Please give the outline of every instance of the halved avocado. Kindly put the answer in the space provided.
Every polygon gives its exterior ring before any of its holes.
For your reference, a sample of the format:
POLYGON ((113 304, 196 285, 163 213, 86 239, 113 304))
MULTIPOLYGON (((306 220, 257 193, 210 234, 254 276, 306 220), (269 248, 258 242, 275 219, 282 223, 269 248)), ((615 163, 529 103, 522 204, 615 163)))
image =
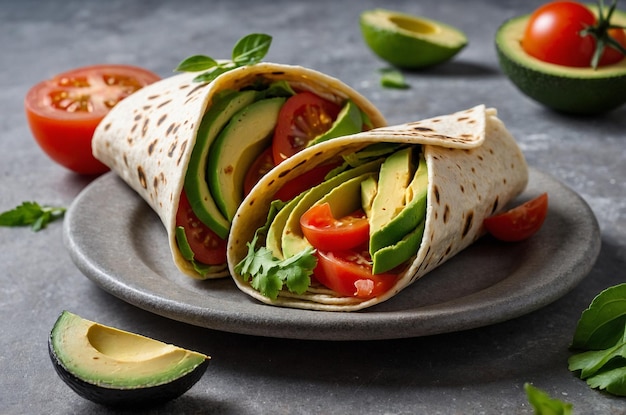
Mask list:
POLYGON ((203 354, 178 347, 136 334, 103 325, 87 320, 67 311, 63 311, 55 323, 50 335, 48 343, 49 353, 55 369, 61 378, 77 393, 84 398, 106 406, 121 407, 140 407, 160 404, 180 396, 193 386, 202 376, 206 370, 210 358, 203 354))
MULTIPOLYGON (((521 91, 529 97, 550 108, 563 112, 575 114, 596 114, 610 111, 626 103, 626 59, 612 65, 595 68, 573 68, 544 62, 527 54, 521 46, 521 40, 530 15, 523 15, 509 20, 502 24, 496 34, 495 43, 501 69, 517 87, 521 91)), ((616 9, 611 22, 618 25, 626 25, 626 13, 616 9)), ((598 11, 593 5, 589 8, 598 11)))
POLYGON ((442 63, 450 59, 466 46, 468 42, 465 33, 449 25, 430 19, 384 9, 365 10, 360 16, 360 25, 363 37, 370 49, 380 57, 393 65, 403 68, 422 68, 442 63))

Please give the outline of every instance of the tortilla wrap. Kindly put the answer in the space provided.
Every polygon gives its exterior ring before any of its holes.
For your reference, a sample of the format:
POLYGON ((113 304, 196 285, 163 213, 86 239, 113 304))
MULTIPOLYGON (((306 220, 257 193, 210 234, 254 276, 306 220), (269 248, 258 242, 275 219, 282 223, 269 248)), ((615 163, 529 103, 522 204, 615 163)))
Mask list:
POLYGON ((378 110, 360 94, 339 80, 316 71, 302 67, 268 63, 260 63, 234 69, 219 76, 209 83, 200 83, 192 81, 199 73, 184 73, 167 78, 143 88, 117 104, 99 125, 94 134, 92 145, 94 156, 109 167, 143 198, 158 215, 166 229, 174 262, 183 273, 198 279, 223 277, 229 275, 226 263, 211 268, 206 275, 200 274, 182 254, 176 240, 176 216, 190 158, 202 117, 211 106, 215 95, 228 90, 240 90, 261 81, 287 81, 293 89, 300 91, 310 91, 339 105, 350 99, 367 115, 374 127, 385 125, 385 120, 378 110))
POLYGON ((520 148, 497 115, 496 110, 480 106, 452 114, 390 127, 384 127, 322 143, 305 150, 272 171, 260 181, 240 206, 232 225, 228 248, 228 260, 232 275, 238 287, 244 292, 264 303, 295 308, 332 311, 350 311, 362 309, 387 300, 470 245, 484 234, 483 219, 503 209, 505 205, 525 189, 528 179, 528 168, 520 148), (422 145, 428 169, 428 179, 425 226, 420 247, 401 272, 393 288, 378 297, 368 299, 340 296, 333 291, 312 285, 304 294, 299 295, 283 289, 275 300, 263 296, 235 271, 236 265, 245 258, 248 251, 246 244, 253 240, 255 230, 264 225, 273 194, 286 182, 323 163, 357 151, 369 145, 382 142, 392 142, 422 145))

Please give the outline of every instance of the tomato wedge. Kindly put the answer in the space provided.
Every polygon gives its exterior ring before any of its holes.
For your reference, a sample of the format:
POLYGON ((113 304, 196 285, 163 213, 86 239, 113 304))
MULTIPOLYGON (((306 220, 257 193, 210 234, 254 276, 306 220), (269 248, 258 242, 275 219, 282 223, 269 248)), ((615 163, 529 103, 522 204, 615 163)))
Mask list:
POLYGON ((64 167, 81 174, 98 174, 109 170, 106 166, 92 156, 91 141, 95 129, 104 116, 121 100, 143 87, 160 79, 158 75, 142 68, 125 65, 108 65, 104 64, 74 69, 57 75, 32 87, 28 92, 25 99, 25 108, 28 122, 33 135, 40 146, 50 158, 64 167))
POLYGON ((363 210, 358 210, 347 216, 338 219, 334 218, 329 203, 323 203, 311 207, 300 217, 300 225, 305 238, 317 249, 324 251, 337 251, 350 249, 365 244, 369 241, 369 223, 363 210))
POLYGON ((397 275, 389 273, 372 275, 371 259, 368 250, 365 248, 332 252, 317 251, 318 263, 314 271, 314 276, 318 282, 344 296, 353 296, 366 299, 378 296, 390 290, 397 280, 397 275))
POLYGON ((503 213, 489 217, 484 220, 484 225, 487 231, 496 238, 503 241, 512 242, 520 241, 528 238, 535 234, 541 227, 547 215, 548 207, 548 196, 546 192, 537 197, 522 204, 503 213))
POLYGON ((187 240, 194 254, 194 259, 202 263, 210 265, 218 265, 226 262, 226 241, 222 239, 203 223, 198 218, 194 213, 189 202, 185 192, 182 192, 176 217, 176 226, 183 226, 187 240))
POLYGON ((272 143, 274 163, 277 165, 306 147, 311 140, 329 130, 341 110, 339 105, 324 99, 311 92, 306 91, 298 93, 287 99, 280 112, 272 143))
POLYGON ((265 151, 262 152, 252 164, 245 176, 244 181, 244 196, 250 193, 251 190, 262 177, 274 167, 273 157, 272 152, 272 148, 268 147, 265 151))

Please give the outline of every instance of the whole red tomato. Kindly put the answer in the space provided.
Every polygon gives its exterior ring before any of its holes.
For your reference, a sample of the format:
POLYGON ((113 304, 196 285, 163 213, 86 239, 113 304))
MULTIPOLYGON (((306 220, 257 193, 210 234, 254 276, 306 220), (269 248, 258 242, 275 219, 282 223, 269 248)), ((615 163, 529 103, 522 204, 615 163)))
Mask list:
POLYGON ((28 91, 25 100, 26 116, 33 135, 44 152, 54 161, 75 172, 82 174, 101 174, 109 168, 93 157, 91 147, 91 141, 95 128, 113 106, 126 97, 139 89, 160 79, 158 75, 142 68, 125 65, 112 65, 104 64, 74 69, 37 84, 28 91))
MULTIPOLYGON (((623 29, 608 29, 600 25, 596 16, 590 9, 583 4, 572 1, 555 1, 539 7, 531 16, 522 39, 522 46, 526 53, 542 61, 570 67, 590 67, 598 44, 593 35, 580 32, 588 28, 599 28, 597 35, 606 39, 610 37, 626 48, 626 34, 623 29)), ((618 62, 624 58, 624 54, 613 47, 605 47, 599 61, 598 65, 606 65, 618 62)))

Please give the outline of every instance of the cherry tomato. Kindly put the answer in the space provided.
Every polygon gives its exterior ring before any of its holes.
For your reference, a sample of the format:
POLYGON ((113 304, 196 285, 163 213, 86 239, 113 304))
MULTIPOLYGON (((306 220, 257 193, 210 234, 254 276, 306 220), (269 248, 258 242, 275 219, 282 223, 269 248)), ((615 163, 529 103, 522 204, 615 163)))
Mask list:
POLYGON ((213 231, 197 218, 192 209, 185 192, 182 192, 176 217, 176 226, 183 226, 187 240, 194 254, 194 259, 202 263, 212 265, 222 264, 226 262, 226 241, 217 236, 213 231))
MULTIPOLYGON (((522 46, 526 53, 545 62, 572 67, 590 67, 596 47, 596 40, 590 35, 581 36, 580 32, 587 27, 597 25, 597 19, 590 9, 583 4, 572 1, 556 1, 543 5, 533 12, 524 33, 522 40, 522 46)), ((598 64, 603 65, 617 62, 625 56, 615 49, 606 47, 598 64)), ((612 30, 608 33, 615 37, 622 45, 626 45, 626 37, 617 30, 612 30)))
POLYGON ((339 164, 335 163, 333 164, 327 164, 318 166, 298 177, 289 181, 278 190, 274 197, 276 199, 284 201, 289 201, 304 191, 318 185, 323 182, 326 176, 332 169, 336 168, 339 164))
POLYGON ((484 225, 488 232, 498 239, 510 242, 520 241, 528 238, 535 234, 541 227, 547 215, 548 207, 548 196, 546 192, 539 196, 503 213, 489 217, 484 220, 484 225))
POLYGON ((337 251, 350 249, 365 244, 369 241, 369 223, 364 212, 360 209, 347 216, 337 219, 333 215, 329 203, 323 203, 311 207, 300 217, 300 226, 305 237, 316 249, 324 251, 337 251))
POLYGON ((271 145, 258 156, 249 169, 244 179, 244 195, 249 194, 251 190, 262 177, 274 167, 272 151, 271 145))
POLYGON ((311 140, 329 130, 341 109, 339 105, 324 99, 310 92, 301 92, 287 99, 280 112, 273 139, 273 158, 276 165, 304 148, 311 140))
MULTIPOLYGON (((606 46, 600 59, 599 64, 600 66, 612 64, 619 62, 626 57, 621 51, 609 46, 606 46)), ((626 30, 618 28, 609 29, 608 34, 621 45, 626 48, 626 30)))
POLYGON ((26 115, 33 135, 46 154, 55 161, 67 168, 81 174, 97 174, 105 172, 108 168, 92 156, 91 141, 93 133, 98 124, 111 108, 121 100, 139 89, 160 79, 158 75, 141 68, 124 65, 108 65, 104 64, 74 69, 37 84, 28 91, 25 100, 26 115))
POLYGON ((360 249, 331 252, 317 251, 318 263, 313 273, 318 282, 344 296, 353 296, 361 298, 372 298, 382 294, 391 289, 397 280, 397 275, 389 273, 372 275, 371 256, 366 248, 360 249))

